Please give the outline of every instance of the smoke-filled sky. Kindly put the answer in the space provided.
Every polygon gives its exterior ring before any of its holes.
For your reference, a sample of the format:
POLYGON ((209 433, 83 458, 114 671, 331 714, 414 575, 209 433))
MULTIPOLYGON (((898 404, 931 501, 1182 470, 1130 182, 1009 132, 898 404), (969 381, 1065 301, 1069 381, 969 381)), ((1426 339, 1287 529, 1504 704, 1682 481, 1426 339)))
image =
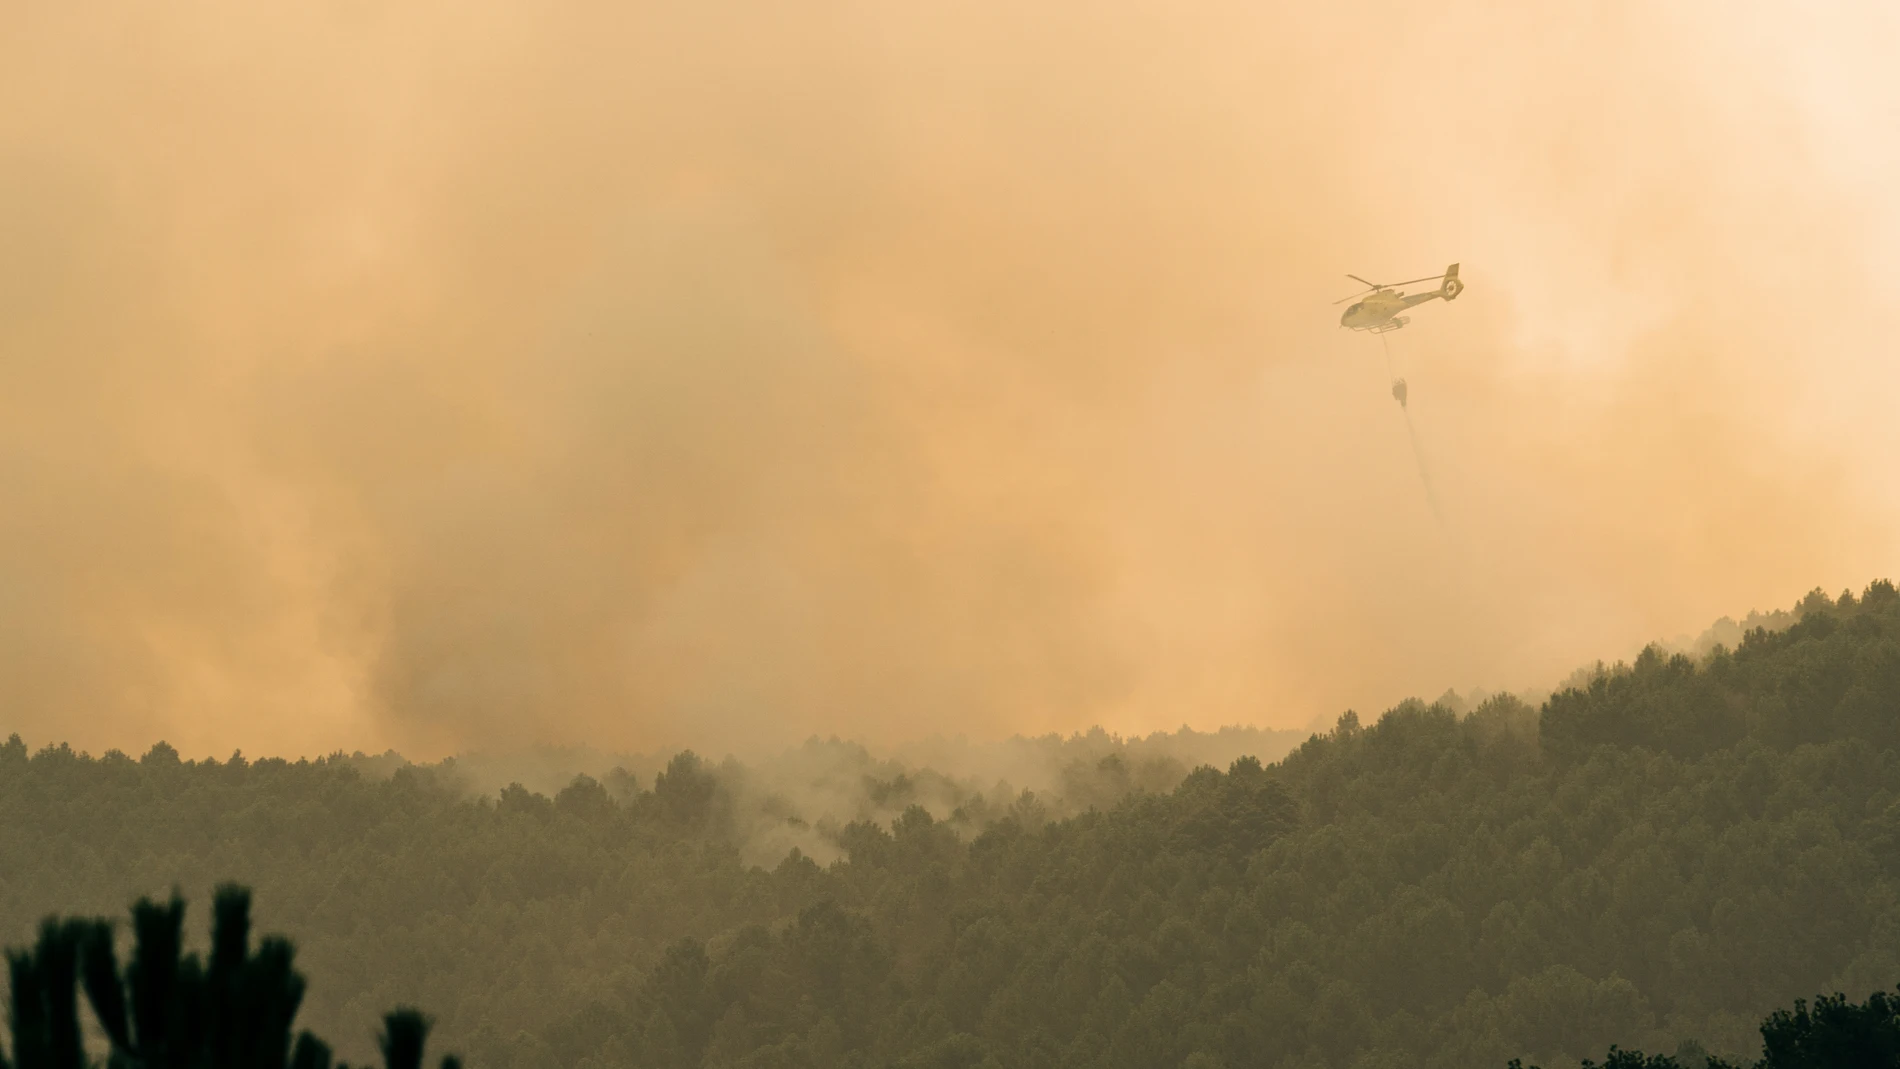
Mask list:
POLYGON ((1893 342, 1900 248, 1900 16, 1879 2, 1517 4, 962 0, 650 3, 24 0, 0 37, 0 730, 138 752, 162 736, 189 754, 399 748, 414 756, 538 743, 729 748, 831 732, 870 739, 1241 723, 1294 727, 1452 687, 1529 687, 1712 621, 1900 572, 1900 365, 1893 342), (1377 338, 1337 328, 1345 273, 1411 279, 1456 260, 1469 289, 1390 337, 1395 371, 1409 380, 1417 458, 1377 338))

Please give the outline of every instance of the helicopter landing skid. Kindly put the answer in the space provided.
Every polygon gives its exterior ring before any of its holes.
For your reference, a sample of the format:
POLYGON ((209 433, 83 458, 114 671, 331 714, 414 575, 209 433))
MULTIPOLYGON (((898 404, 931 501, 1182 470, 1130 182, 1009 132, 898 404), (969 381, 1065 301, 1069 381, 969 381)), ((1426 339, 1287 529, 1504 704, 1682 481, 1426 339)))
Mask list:
POLYGON ((1401 329, 1409 322, 1409 317, 1397 317, 1392 320, 1374 327, 1365 328, 1371 333, 1380 334, 1401 329))

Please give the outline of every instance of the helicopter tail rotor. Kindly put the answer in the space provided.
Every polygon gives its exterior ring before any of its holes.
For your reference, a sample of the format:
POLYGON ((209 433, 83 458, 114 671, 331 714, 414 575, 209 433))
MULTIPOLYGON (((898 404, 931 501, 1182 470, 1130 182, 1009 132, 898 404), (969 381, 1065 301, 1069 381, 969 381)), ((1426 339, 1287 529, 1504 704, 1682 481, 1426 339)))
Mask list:
POLYGON ((1441 288, 1444 300, 1449 301, 1454 300, 1464 290, 1464 285, 1458 276, 1459 264, 1454 263, 1449 266, 1444 276, 1441 288))

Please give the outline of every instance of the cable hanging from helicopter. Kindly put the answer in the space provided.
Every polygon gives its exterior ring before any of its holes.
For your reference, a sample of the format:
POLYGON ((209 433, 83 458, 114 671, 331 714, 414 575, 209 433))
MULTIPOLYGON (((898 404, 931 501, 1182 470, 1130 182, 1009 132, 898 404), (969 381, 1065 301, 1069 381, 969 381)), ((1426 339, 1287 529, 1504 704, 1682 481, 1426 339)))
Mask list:
POLYGON ((1459 277, 1459 264, 1453 262, 1443 274, 1393 283, 1375 283, 1352 274, 1346 276, 1362 284, 1367 288, 1333 303, 1355 302, 1342 313, 1340 326, 1379 335, 1385 351, 1389 375, 1393 377, 1392 395, 1403 409, 1408 407, 1408 390, 1406 382, 1392 371, 1390 350, 1383 335, 1405 327, 1411 319, 1399 313, 1433 299, 1454 300, 1465 288, 1459 277), (1396 287, 1432 281, 1441 283, 1436 289, 1410 295, 1396 287))
POLYGON ((1459 278, 1459 264, 1453 262, 1443 274, 1393 283, 1375 283, 1355 275, 1346 275, 1367 288, 1333 303, 1353 302, 1341 315, 1340 326, 1378 335, 1386 358, 1388 376, 1392 379, 1391 394, 1404 412, 1408 435, 1432 513, 1441 525, 1444 521, 1431 481, 1425 458, 1409 413, 1407 381, 1393 367, 1389 341, 1384 335, 1407 326, 1410 318, 1399 313, 1434 299, 1453 300, 1464 290, 1464 284, 1459 278), (1432 281, 1440 283, 1435 289, 1409 295, 1397 287, 1432 281))

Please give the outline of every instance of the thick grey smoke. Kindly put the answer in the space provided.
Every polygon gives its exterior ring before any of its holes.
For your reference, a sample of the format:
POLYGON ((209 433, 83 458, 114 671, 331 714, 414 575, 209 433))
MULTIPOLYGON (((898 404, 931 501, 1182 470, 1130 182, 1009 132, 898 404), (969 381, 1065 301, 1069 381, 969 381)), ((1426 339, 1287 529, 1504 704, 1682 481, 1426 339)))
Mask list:
POLYGON ((197 2, 152 8, 31 8, 0 43, 0 726, 96 749, 168 738, 187 753, 399 748, 414 756, 545 743, 653 750, 778 747, 815 731, 876 740, 1247 723, 1286 727, 1449 687, 1539 685, 1584 661, 1893 571, 1900 425, 1885 416, 1900 379, 1889 341, 1895 149, 1863 131, 1891 124, 1893 17, 1871 2, 1813 10, 1621 3, 1568 10, 1476 4, 1053 3, 369 4, 197 2), (1334 327, 1344 272, 1410 278, 1460 260, 1470 289, 1393 338, 1446 523, 1432 522, 1375 343, 1334 327))

